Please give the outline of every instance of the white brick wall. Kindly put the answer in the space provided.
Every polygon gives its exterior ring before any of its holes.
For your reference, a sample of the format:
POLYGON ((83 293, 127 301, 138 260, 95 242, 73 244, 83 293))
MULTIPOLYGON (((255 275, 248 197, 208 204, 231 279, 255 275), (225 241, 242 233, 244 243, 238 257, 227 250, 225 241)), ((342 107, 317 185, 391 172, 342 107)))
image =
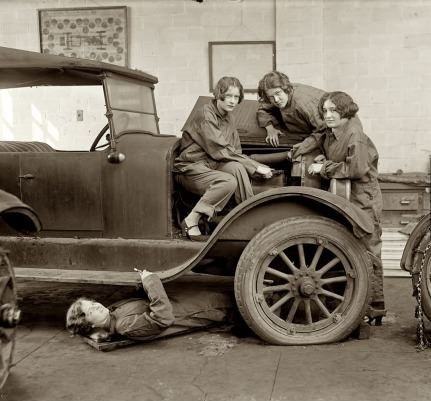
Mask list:
MULTIPOLYGON (((10 1, 0 0, 0 45, 28 50, 39 51, 39 42, 37 8, 85 7, 94 6, 125 5, 129 6, 130 50, 130 66, 149 72, 159 78, 159 83, 156 87, 156 100, 162 133, 180 135, 180 130, 199 95, 209 95, 208 41, 263 40, 274 40, 274 0, 205 0, 203 4, 190 0, 135 0, 123 1, 105 0, 102 5, 99 1, 61 0, 30 0, 10 1)), ((76 122, 76 114, 77 104, 70 104, 70 120, 67 134, 62 135, 61 149, 76 148, 76 143, 82 142, 86 145, 90 140, 84 136, 94 137, 99 128, 95 124, 90 133, 81 131, 83 126, 88 127, 85 114, 83 123, 76 122), (77 138, 78 132, 83 135, 77 138)), ((11 132, 0 125, 0 138, 10 138, 11 132)), ((18 134, 18 126, 15 133, 21 138, 18 134)), ((30 132, 27 126, 26 135, 30 132)))
POLYGON ((380 172, 393 172, 400 168, 406 171, 428 171, 428 156, 431 152, 431 102, 429 98, 431 83, 431 1, 399 0, 395 1, 383 0, 317 0, 313 1, 295 0, 276 0, 276 32, 278 68, 288 74, 293 81, 302 82, 329 90, 345 90, 356 100, 360 108, 359 113, 367 133, 375 143, 380 153, 380 172))
MULTIPOLYGON (((428 128, 431 124, 431 103, 429 96, 431 85, 431 1, 426 0, 205 0, 202 4, 191 0, 137 0, 121 1, 107 0, 102 3, 92 0, 28 0, 12 1, 0 0, 0 45, 38 51, 39 43, 37 8, 124 5, 129 6, 130 48, 130 65, 158 76, 160 81, 155 90, 162 134, 178 134, 198 95, 208 95, 208 41, 261 40, 277 40, 277 68, 287 73, 293 81, 305 83, 329 90, 343 90, 351 94, 360 106, 360 116, 368 134, 376 144, 381 156, 380 171, 390 172, 401 168, 406 171, 427 171, 428 155, 431 150, 431 136, 428 128)), ((89 143, 101 125, 85 114, 83 123, 76 122, 76 110, 80 104, 70 104, 70 120, 57 127, 63 148, 76 148, 76 143, 89 143), (82 132, 82 126, 90 127, 90 132, 82 132)), ((0 137, 9 138, 17 133, 18 128, 0 120, 0 137)), ((15 105, 15 116, 27 116, 25 106, 15 105)), ((50 138, 46 127, 36 133, 50 138)))

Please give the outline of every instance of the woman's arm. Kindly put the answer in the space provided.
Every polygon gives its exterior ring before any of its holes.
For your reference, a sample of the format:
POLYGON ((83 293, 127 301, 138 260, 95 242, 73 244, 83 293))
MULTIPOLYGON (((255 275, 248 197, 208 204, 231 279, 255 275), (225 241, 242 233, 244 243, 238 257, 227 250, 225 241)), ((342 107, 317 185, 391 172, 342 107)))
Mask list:
POLYGON ((143 287, 149 298, 149 311, 146 311, 141 314, 135 314, 122 318, 116 327, 117 332, 128 337, 150 337, 159 334, 174 323, 174 317, 171 304, 159 277, 156 274, 145 271, 141 273, 141 279, 143 287))
POLYGON ((369 155, 368 144, 364 139, 354 135, 347 148, 346 160, 342 162, 336 162, 329 160, 324 161, 320 174, 323 177, 328 179, 333 178, 343 179, 341 178, 358 179, 366 175, 370 168, 368 164, 369 155))
MULTIPOLYGON (((253 175, 256 171, 260 163, 254 161, 242 153, 238 144, 235 144, 235 139, 232 144, 227 141, 221 133, 217 119, 217 117, 208 112, 202 115, 194 124, 194 128, 189 130, 188 132, 193 141, 195 141, 212 159, 225 162, 228 161, 236 161, 241 163, 246 169, 249 175, 253 175)), ((231 129, 235 129, 232 125, 231 129)))
POLYGON ((275 128, 279 128, 280 123, 275 114, 277 109, 269 103, 266 103, 259 100, 259 104, 256 115, 257 117, 259 127, 265 128, 270 125, 275 128))

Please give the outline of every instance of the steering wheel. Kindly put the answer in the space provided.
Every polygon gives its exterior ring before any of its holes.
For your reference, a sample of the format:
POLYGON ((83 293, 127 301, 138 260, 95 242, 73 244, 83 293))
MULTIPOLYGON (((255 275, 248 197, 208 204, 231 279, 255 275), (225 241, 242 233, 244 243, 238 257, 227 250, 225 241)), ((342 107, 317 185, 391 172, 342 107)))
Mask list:
POLYGON ((99 147, 101 147, 109 145, 109 142, 105 144, 98 146, 97 145, 103 136, 109 129, 109 124, 106 124, 98 134, 94 140, 90 148, 90 152, 94 152, 99 147))

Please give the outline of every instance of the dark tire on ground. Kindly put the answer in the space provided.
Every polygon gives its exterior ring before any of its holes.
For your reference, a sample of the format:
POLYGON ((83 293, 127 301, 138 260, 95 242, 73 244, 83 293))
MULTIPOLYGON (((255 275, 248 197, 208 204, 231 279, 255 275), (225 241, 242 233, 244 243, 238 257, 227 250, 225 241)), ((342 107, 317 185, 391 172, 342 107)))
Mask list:
POLYGON ((237 265, 235 280, 235 297, 241 314, 248 325, 263 340, 272 344, 283 345, 301 345, 330 343, 344 339, 358 326, 365 315, 371 294, 371 263, 367 252, 361 241, 354 237, 345 227, 338 223, 323 217, 309 216, 285 219, 267 226, 252 239, 244 250, 237 265))
MULTIPOLYGON (((0 311, 2 317, 3 309, 7 306, 11 306, 15 307, 17 304, 17 300, 15 276, 8 258, 4 250, 0 248, 0 311)), ((15 343, 16 325, 10 326, 1 321, 0 322, 0 389, 2 388, 8 377, 12 365, 15 343)))

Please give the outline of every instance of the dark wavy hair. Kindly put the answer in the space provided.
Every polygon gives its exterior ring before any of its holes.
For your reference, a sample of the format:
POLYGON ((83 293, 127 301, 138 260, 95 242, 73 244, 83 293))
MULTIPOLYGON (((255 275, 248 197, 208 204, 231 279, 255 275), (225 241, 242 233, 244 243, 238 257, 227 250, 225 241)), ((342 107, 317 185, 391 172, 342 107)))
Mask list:
POLYGON ((266 90, 275 88, 280 87, 289 97, 293 91, 293 88, 287 75, 278 71, 272 71, 266 74, 265 74, 263 78, 259 81, 258 88, 258 98, 266 103, 271 103, 266 94, 266 90))
POLYGON ((237 87, 240 93, 239 102, 237 103, 241 103, 244 98, 244 92, 243 87, 241 83, 238 79, 234 77, 225 76, 221 78, 220 78, 216 85, 214 89, 214 95, 215 99, 220 100, 224 100, 225 98, 225 94, 228 90, 230 86, 237 87))
POLYGON ((82 301, 95 301, 86 297, 81 297, 71 304, 67 312, 66 317, 66 328, 69 332, 73 334, 86 335, 90 334, 94 329, 91 324, 86 318, 85 314, 82 310, 82 301))
POLYGON ((357 105, 353 100, 347 93, 339 91, 335 91, 326 93, 322 96, 319 102, 318 109, 319 114, 322 119, 324 118, 323 111, 323 106, 326 100, 331 100, 336 107, 336 111, 339 113, 341 118, 345 118, 349 119, 355 116, 359 109, 357 105))

